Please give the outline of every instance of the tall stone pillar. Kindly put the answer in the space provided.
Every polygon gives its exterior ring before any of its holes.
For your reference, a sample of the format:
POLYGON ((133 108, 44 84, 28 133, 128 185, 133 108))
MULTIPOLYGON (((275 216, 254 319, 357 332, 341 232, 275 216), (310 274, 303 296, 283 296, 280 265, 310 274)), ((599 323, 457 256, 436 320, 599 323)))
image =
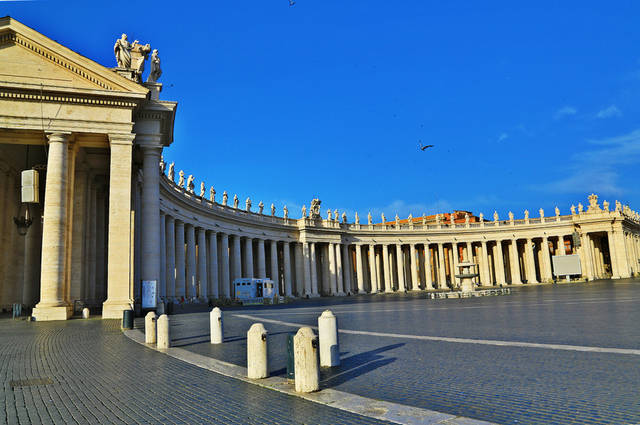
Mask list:
POLYGON ((378 275, 378 270, 376 266, 377 262, 376 261, 375 249, 375 245, 371 244, 369 246, 369 263, 371 282, 371 293, 374 294, 379 292, 378 275))
POLYGON ((396 262, 397 266, 398 286, 398 292, 406 292, 405 277, 405 267, 404 253, 401 244, 396 244, 396 262))
POLYGON ((384 292, 388 293, 393 292, 391 277, 390 261, 388 248, 388 244, 383 244, 382 247, 383 264, 384 280, 384 292))
POLYGON ((333 297, 337 295, 337 274, 336 257, 336 253, 335 244, 329 242, 328 247, 329 273, 330 293, 333 297))
POLYGON ((561 236, 558 236, 558 252, 555 254, 558 255, 562 256, 566 255, 566 248, 563 235, 559 235, 561 236))
POLYGON ((193 225, 189 223, 185 223, 186 249, 186 297, 188 299, 197 297, 197 286, 196 263, 195 229, 193 225))
POLYGON ((317 269, 316 260, 316 254, 315 243, 310 243, 309 250, 310 248, 310 268, 311 290, 311 296, 319 296, 318 289, 317 269))
POLYGON ((356 261, 356 266, 355 264, 356 272, 356 277, 358 295, 359 294, 365 293, 364 283, 363 266, 362 251, 362 247, 359 243, 355 245, 356 261))
POLYGON ((591 252, 590 248, 589 237, 586 232, 581 232, 580 235, 581 246, 578 249, 581 261, 582 269, 582 275, 588 280, 593 280, 593 262, 591 256, 591 252))
POLYGON ((198 228, 197 233, 197 239, 198 243, 197 256, 198 278, 199 288, 198 298, 204 300, 208 300, 209 296, 209 279, 207 269, 207 264, 209 260, 206 237, 206 230, 203 228, 198 228))
MULTIPOLYGON (((279 283, 278 274, 278 241, 271 241, 269 248, 269 260, 271 271, 271 279, 276 288, 280 287, 279 283)), ((262 272, 265 277, 267 274, 265 267, 264 250, 264 241, 260 239, 258 241, 258 273, 262 272)))
POLYGON ((159 285, 160 279, 161 266, 160 262, 161 254, 160 235, 158 231, 160 224, 160 203, 159 184, 160 180, 159 165, 162 149, 160 146, 141 145, 143 160, 142 199, 141 207, 142 211, 141 230, 141 275, 140 277, 142 281, 156 281, 159 285))
POLYGON ((459 254, 458 245, 455 241, 452 244, 452 251, 453 267, 451 275, 452 283, 454 283, 454 287, 458 287, 460 284, 460 280, 456 277, 460 272, 460 270, 458 266, 459 264, 459 254))
POLYGON ((166 261, 166 296, 168 300, 174 300, 176 295, 176 245, 175 240, 176 236, 175 225, 175 221, 174 217, 167 215, 165 221, 166 253, 165 251, 166 261))
POLYGON ((545 235, 542 240, 541 250, 542 262, 542 268, 541 272, 542 276, 542 281, 546 283, 552 282, 553 278, 551 270, 550 257, 549 246, 549 242, 547 236, 545 235))
POLYGON ((511 284, 514 285, 518 285, 522 284, 520 273, 519 257, 517 243, 517 239, 513 238, 510 243, 509 259, 510 261, 512 281, 511 284))
POLYGON ((292 287, 292 295, 295 296, 301 297, 305 295, 305 285, 306 275, 308 272, 308 267, 305 267, 304 252, 303 247, 304 243, 293 243, 294 264, 295 270, 295 280, 292 280, 291 289, 292 287))
POLYGON ((505 272, 504 257, 502 246, 502 241, 497 239, 496 244, 496 270, 497 268, 496 275, 496 284, 501 285, 506 284, 505 272))
POLYGON ((311 296, 311 263, 310 244, 306 242, 302 243, 303 256, 304 290, 303 296, 307 296, 307 297, 311 296))
POLYGON ((410 270, 411 286, 411 290, 416 291, 420 291, 420 281, 418 273, 416 258, 416 253, 415 244, 411 243, 409 246, 410 258, 410 264, 411 272, 410 270))
POLYGON ((336 271, 335 275, 336 277, 336 294, 339 296, 345 296, 344 287, 343 273, 342 256, 342 244, 334 244, 335 251, 336 271))
POLYGON ((47 183, 45 189, 43 233, 42 243, 41 279, 40 301, 33 310, 33 315, 37 321, 58 320, 65 320, 72 316, 72 308, 67 301, 64 293, 65 285, 66 259, 67 194, 68 178, 68 145, 70 134, 66 133, 53 133, 47 135, 49 142, 49 149, 47 165, 47 183))
MULTIPOLYGON (((630 268, 627 255, 627 252, 624 241, 624 233, 621 229, 613 229, 609 232, 609 236, 610 246, 612 241, 615 246, 615 251, 617 259, 618 269, 618 276, 621 278, 628 278, 631 276, 630 272, 630 268)), ((612 263, 613 261, 613 255, 612 257, 612 263)))
POLYGON ((176 270, 175 285, 175 296, 179 301, 186 296, 186 273, 185 266, 186 268, 185 251, 185 224, 180 220, 175 220, 175 266, 176 270))
POLYGON ((232 265, 232 269, 230 287, 232 288, 231 293, 232 294, 234 293, 233 284, 233 280, 243 277, 242 274, 242 266, 241 243, 241 237, 238 235, 233 235, 232 238, 233 238, 232 265))
MULTIPOLYGON (((433 290, 434 288, 433 283, 431 262, 432 258, 428 242, 424 242, 424 262, 425 284, 425 290, 433 290)), ((435 265, 437 270, 437 265, 433 264, 435 265)))
MULTIPOLYGON (((107 292, 107 299, 103 305, 103 318, 121 319, 123 310, 130 309, 133 303, 131 292, 131 266, 133 259, 132 253, 131 204, 132 146, 135 134, 125 134, 123 135, 110 135, 109 139, 111 151, 110 160, 108 239, 107 292)), ((157 232, 158 221, 153 229, 157 232)))
POLYGON ((352 286, 352 276, 353 268, 351 264, 352 257, 349 248, 348 244, 342 244, 342 256, 344 275, 344 283, 343 290, 345 294, 349 294, 353 293, 352 286))
POLYGON ((158 288, 158 295, 159 299, 165 299, 167 295, 166 292, 166 249, 166 218, 165 214, 162 210, 160 213, 160 221, 159 225, 160 229, 160 270, 158 288))
POLYGON ((245 255, 243 271, 243 278, 253 278, 253 242, 252 238, 246 237, 245 242, 245 255))
POLYGON ((527 271, 526 269, 527 277, 527 283, 537 283, 535 263, 533 242, 531 238, 526 238, 525 253, 527 257, 527 271))
POLYGON ((209 289, 208 293, 210 298, 217 299, 219 298, 219 276, 218 255, 218 251, 217 236, 216 232, 210 231, 208 234, 208 239, 209 247, 208 245, 209 263, 209 289))
MULTIPOLYGON (((290 243, 284 240, 282 250, 283 248, 283 256, 284 278, 284 283, 285 295, 290 298, 293 294, 292 289, 292 278, 290 254, 291 249, 290 247, 290 243)), ((275 255, 275 261, 272 259, 272 270, 275 263, 275 267, 277 271, 277 255, 275 255)), ((274 245, 277 249, 277 244, 274 240, 272 244, 272 248, 273 250, 274 245)), ((272 255, 273 258, 273 253, 278 251, 272 250, 272 255)))
POLYGON ((443 243, 437 243, 438 251, 438 289, 444 289, 447 287, 446 270, 445 266, 444 249, 443 243))
POLYGON ((97 271, 97 228, 97 217, 98 213, 97 208, 97 184, 92 180, 90 191, 90 207, 88 216, 90 217, 89 230, 89 237, 88 241, 89 245, 89 264, 88 268, 89 272, 89 278, 87 284, 87 296, 90 302, 93 304, 97 302, 96 293, 97 271))
POLYGON ((607 235, 609 247, 609 251, 612 271, 612 278, 617 279, 621 277, 621 273, 619 261, 618 256, 620 255, 618 252, 618 247, 617 247, 613 230, 607 231, 607 235))
MULTIPOLYGON (((85 236, 84 232, 85 228, 86 212, 85 203, 87 203, 87 197, 88 171, 84 165, 78 165, 76 169, 74 196, 72 200, 73 208, 73 217, 72 230, 70 234, 71 246, 70 288, 70 299, 73 301, 83 299, 83 285, 86 278, 85 269, 86 255, 85 236)), ((27 238, 30 235, 28 231, 27 238)))
POLYGON ((481 254, 482 258, 481 267, 481 282, 482 286, 492 286, 493 282, 491 281, 491 277, 489 261, 488 254, 488 249, 486 240, 481 240, 481 254))
POLYGON ((39 267, 41 248, 41 217, 39 205, 32 205, 31 209, 34 219, 25 237, 24 283, 22 297, 22 304, 28 307, 32 307, 36 303, 40 280, 39 267))
POLYGON ((230 290, 231 286, 230 273, 229 245, 229 235, 221 232, 220 237, 220 278, 221 296, 227 299, 230 298, 231 291, 230 290))

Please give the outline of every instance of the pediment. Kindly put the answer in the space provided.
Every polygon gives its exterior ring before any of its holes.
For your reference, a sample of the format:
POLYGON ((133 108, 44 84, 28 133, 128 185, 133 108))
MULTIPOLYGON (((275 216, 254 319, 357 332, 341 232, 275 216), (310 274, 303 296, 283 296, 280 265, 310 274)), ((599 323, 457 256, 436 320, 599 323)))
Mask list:
POLYGON ((0 18, 0 84, 5 83, 28 87, 36 85, 49 88, 74 89, 112 95, 125 94, 136 97, 146 97, 148 89, 81 55, 67 48, 9 17, 0 18))

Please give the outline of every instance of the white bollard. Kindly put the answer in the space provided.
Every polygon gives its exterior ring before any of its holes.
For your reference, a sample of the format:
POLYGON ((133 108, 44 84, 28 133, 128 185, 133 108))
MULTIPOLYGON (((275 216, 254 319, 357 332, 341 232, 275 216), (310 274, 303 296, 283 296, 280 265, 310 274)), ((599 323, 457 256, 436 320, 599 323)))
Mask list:
POLYGON ((156 321, 157 317, 155 312, 149 312, 145 317, 145 343, 150 344, 154 344, 157 342, 156 327, 156 321))
POLYGON ((259 379, 268 377, 267 337, 267 331, 261 323, 254 323, 247 333, 247 376, 251 379, 259 379))
POLYGON ((318 319, 320 366, 323 367, 331 367, 340 365, 337 319, 330 310, 325 310, 318 319))
POLYGON ((170 345, 169 317, 165 314, 162 314, 157 320, 157 349, 169 349, 170 345))
POLYGON ((89 309, 85 307, 82 311, 82 318, 84 319, 88 319, 90 316, 90 311, 89 309))
POLYGON ((220 308, 214 307, 210 313, 210 334, 211 344, 219 344, 223 343, 223 331, 222 312, 220 308))
POLYGON ((294 358, 295 380, 295 391, 305 393, 319 390, 319 370, 317 354, 318 342, 313 331, 310 327, 303 327, 299 329, 294 338, 294 358))

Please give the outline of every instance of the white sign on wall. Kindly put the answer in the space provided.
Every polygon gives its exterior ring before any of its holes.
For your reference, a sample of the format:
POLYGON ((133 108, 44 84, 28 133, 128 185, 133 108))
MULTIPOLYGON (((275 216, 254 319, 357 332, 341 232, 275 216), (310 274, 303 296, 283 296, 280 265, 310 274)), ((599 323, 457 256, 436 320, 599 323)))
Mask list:
POLYGON ((555 276, 579 275, 582 273, 581 269, 581 265, 579 255, 559 255, 552 257, 553 268, 553 272, 555 276))
POLYGON ((141 305, 143 309, 155 309, 157 306, 157 281, 142 281, 142 305, 141 305))

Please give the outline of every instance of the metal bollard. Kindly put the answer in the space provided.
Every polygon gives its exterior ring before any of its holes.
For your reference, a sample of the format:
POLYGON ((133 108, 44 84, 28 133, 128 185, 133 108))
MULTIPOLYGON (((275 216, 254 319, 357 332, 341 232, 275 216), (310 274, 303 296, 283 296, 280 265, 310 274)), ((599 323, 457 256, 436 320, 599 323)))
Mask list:
POLYGON ((133 329, 134 311, 132 310, 124 310, 123 312, 122 329, 133 329))
POLYGON ((319 382, 318 349, 318 341, 312 329, 308 327, 301 327, 294 338, 294 357, 295 379, 295 391, 305 393, 319 390, 319 382))
POLYGON ((169 317, 165 314, 162 314, 157 320, 157 349, 169 349, 170 345, 169 317))
POLYGON ((320 367, 332 367, 340 365, 340 361, 338 337, 338 333, 337 320, 334 314, 329 310, 325 310, 318 319, 320 361, 320 367))
POLYGON ((82 311, 82 318, 84 319, 88 319, 90 316, 90 312, 89 308, 85 307, 82 311))
POLYGON ((223 329, 222 312, 220 308, 214 307, 210 313, 210 332, 211 344, 219 344, 223 343, 223 329))
POLYGON ((247 333, 247 376, 251 379, 259 379, 268 377, 267 337, 267 331, 261 323, 254 323, 247 333))
POLYGON ((145 317, 145 343, 150 344, 154 344, 157 342, 156 327, 156 321, 157 317, 155 312, 150 311, 145 317))

